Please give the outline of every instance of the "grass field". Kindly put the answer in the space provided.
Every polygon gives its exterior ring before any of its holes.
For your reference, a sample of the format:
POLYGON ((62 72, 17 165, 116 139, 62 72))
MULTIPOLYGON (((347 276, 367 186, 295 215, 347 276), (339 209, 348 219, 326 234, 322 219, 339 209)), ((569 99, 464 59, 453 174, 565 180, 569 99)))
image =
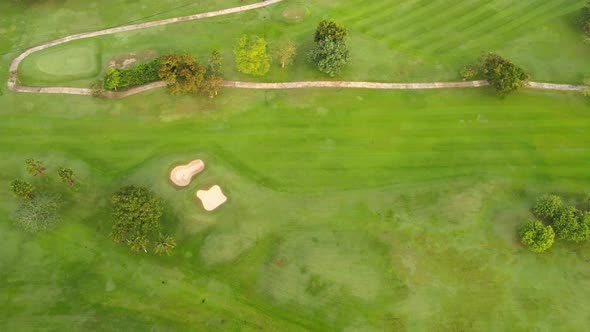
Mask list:
MULTIPOLYGON (((50 171, 67 162, 79 175, 60 224, 54 231, 32 236, 14 227, 11 216, 17 202, 6 189, 0 192, 0 331, 59 330, 348 331, 585 331, 590 323, 590 246, 558 242, 546 254, 536 255, 520 245, 514 230, 529 217, 531 202, 543 192, 559 192, 572 204, 589 193, 590 177, 590 103, 578 94, 527 90, 500 100, 488 89, 434 91, 299 90, 283 91, 224 90, 217 99, 172 96, 162 90, 114 101, 75 96, 15 94, 0 88, 0 189, 16 177, 25 177, 23 160, 32 156, 45 161, 50 171), (109 196, 122 184, 146 184, 166 200, 163 229, 175 235, 179 246, 172 257, 134 254, 110 240, 109 196), (171 187, 167 173, 175 164, 197 158, 204 159, 208 167, 186 190, 171 187), (230 200, 216 212, 207 214, 193 200, 195 190, 211 184, 220 184, 230 200)), ((585 74, 588 49, 570 22, 583 1, 459 1, 292 1, 262 11, 67 44, 27 59, 21 71, 25 74, 61 51, 96 49, 104 66, 111 57, 136 50, 179 51, 186 49, 200 55, 219 47, 230 61, 231 41, 243 31, 265 33, 270 40, 286 34, 303 42, 321 17, 335 17, 350 26, 355 60, 343 75, 345 79, 392 80, 456 79, 458 65, 477 57, 481 50, 500 50, 522 63, 538 80, 576 82, 585 74), (305 6, 310 14, 301 24, 279 21, 283 8, 305 6), (474 41, 458 44, 454 38, 469 38, 474 41), (441 52, 439 44, 456 45, 441 52), (522 25, 509 19, 522 15, 522 25)), ((9 37, 3 48, 31 46, 47 39, 50 11, 78 13, 81 22, 60 28, 64 34, 101 28, 184 4, 180 2, 141 1, 146 7, 127 20, 124 15, 135 12, 141 2, 130 2, 126 10, 91 11, 75 1, 41 4, 0 3, 11 15, 0 18, 0 29, 9 37), (19 43, 11 27, 26 14, 32 24, 19 43)), ((267 80, 321 77, 301 61, 287 73, 274 68, 267 80)), ((202 1, 193 7, 176 10, 176 15, 239 4, 229 1, 202 1)), ((0 79, 5 82, 7 66, 15 52, 0 55, 0 79)), ((54 83, 85 85, 90 79, 52 77, 54 83)), ((41 83, 50 79, 32 71, 23 81, 41 83)), ((89 8, 110 8, 114 1, 90 2, 89 8)), ((235 73, 230 64, 229 78, 251 79, 235 73)))

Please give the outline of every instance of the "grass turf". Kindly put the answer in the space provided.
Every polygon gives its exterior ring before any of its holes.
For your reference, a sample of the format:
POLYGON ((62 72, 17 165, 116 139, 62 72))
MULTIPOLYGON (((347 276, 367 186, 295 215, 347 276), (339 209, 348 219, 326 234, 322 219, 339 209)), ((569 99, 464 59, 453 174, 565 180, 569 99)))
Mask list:
MULTIPOLYGON (((32 156, 46 161, 51 173, 60 164, 70 164, 80 176, 58 229, 38 236, 27 235, 13 227, 10 216, 16 203, 7 190, 0 191, 0 299, 0 330, 62 329, 75 330, 298 330, 399 331, 500 330, 583 331, 589 325, 589 246, 558 243, 544 255, 535 255, 518 244, 514 229, 529 216, 528 209, 536 195, 549 191, 563 194, 570 203, 582 198, 590 183, 587 167, 590 162, 587 101, 576 94, 527 91, 500 100, 487 89, 440 91, 383 91, 306 89, 294 91, 258 91, 226 90, 216 99, 171 96, 161 90, 117 101, 68 96, 1 93, 0 187, 5 188, 14 177, 25 177, 22 160, 32 156), (129 183, 148 185, 166 200, 163 230, 176 236, 179 245, 173 257, 135 255, 109 241, 108 196, 120 186, 129 183), (173 164, 202 157, 209 166, 188 189, 173 189, 166 176, 173 164), (193 200, 195 189, 215 183, 220 184, 229 197, 228 203, 212 214, 203 212, 193 200)), ((125 39, 129 49, 152 47, 157 32, 115 37, 113 54, 123 51, 125 39)), ((325 2, 309 7, 312 16, 352 14, 353 2, 325 2)), ((0 78, 5 81, 10 54, 2 56, 0 78)), ((214 46, 212 36, 193 50, 205 52, 214 46)), ((213 26, 228 29, 235 18, 217 20, 213 26)), ((296 67, 289 75, 311 75, 311 69, 296 67)), ((347 77, 363 79, 361 71, 352 65, 347 77)), ((200 25, 176 25, 180 35, 200 25)), ((565 61, 559 59, 547 66, 558 69, 565 61)), ((563 17, 549 22, 556 27, 567 21, 563 17)), ((522 51, 522 56, 533 61, 535 54, 522 51)), ((180 39, 179 50, 190 41, 180 39)), ((246 17, 255 21, 264 13, 246 17)), ((373 4, 363 10, 377 10, 373 4)))

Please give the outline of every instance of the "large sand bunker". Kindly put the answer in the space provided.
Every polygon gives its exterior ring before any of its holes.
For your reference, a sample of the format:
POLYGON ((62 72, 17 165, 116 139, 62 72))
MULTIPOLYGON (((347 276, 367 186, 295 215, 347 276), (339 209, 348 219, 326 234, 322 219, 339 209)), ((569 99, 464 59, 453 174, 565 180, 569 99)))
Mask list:
POLYGON ((202 203, 205 210, 210 211, 214 210, 227 201, 227 197, 224 194, 221 189, 218 185, 214 185, 208 190, 197 190, 196 197, 201 200, 202 203))
POLYGON ((194 160, 186 164, 177 166, 171 171, 170 175, 170 179, 175 185, 180 186, 185 186, 189 185, 192 179, 195 175, 199 173, 205 168, 205 163, 201 160, 194 160))

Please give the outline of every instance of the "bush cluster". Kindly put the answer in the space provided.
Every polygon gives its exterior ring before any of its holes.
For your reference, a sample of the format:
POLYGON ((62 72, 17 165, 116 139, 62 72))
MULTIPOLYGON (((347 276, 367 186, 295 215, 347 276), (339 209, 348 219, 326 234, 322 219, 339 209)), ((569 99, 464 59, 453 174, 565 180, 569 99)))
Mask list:
POLYGON ((154 252, 159 255, 166 254, 170 255, 176 244, 172 236, 164 236, 159 232, 160 228, 160 221, 163 209, 162 201, 149 190, 145 187, 129 186, 125 186, 120 189, 113 195, 111 199, 113 218, 113 225, 111 235, 113 239, 116 243, 123 243, 130 247, 131 250, 138 252, 142 251, 147 253, 149 248, 153 248, 154 252))
MULTIPOLYGON (((14 213, 13 218, 17 226, 31 233, 47 230, 57 223, 58 219, 58 213, 64 201, 60 195, 51 192, 38 190, 30 182, 20 179, 14 179, 10 184, 10 188, 14 196, 19 199, 19 203, 18 207, 14 213)), ((44 177, 46 176, 45 169, 41 161, 33 159, 27 159, 25 162, 26 170, 30 175, 44 177)), ((74 186, 74 173, 72 169, 65 167, 59 167, 57 173, 59 178, 71 186, 74 186)))
POLYGON ((590 239, 590 213, 587 211, 582 211, 573 206, 564 205, 561 198, 556 195, 550 195, 546 194, 538 198, 532 210, 534 215, 541 220, 535 220, 529 221, 521 227, 519 234, 523 243, 528 246, 533 252, 541 252, 547 250, 551 245, 555 236, 561 240, 579 243, 590 239), (547 225, 543 224, 544 221, 547 225))
POLYGON ((109 68, 104 78, 104 89, 109 90, 116 90, 128 88, 154 82, 159 80, 158 74, 160 67, 160 59, 156 59, 146 63, 140 63, 128 69, 109 68))

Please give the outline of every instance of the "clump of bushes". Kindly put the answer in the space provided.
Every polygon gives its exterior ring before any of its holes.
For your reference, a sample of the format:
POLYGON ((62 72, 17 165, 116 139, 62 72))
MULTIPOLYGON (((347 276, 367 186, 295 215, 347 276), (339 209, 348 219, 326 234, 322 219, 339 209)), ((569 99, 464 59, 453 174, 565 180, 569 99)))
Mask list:
POLYGON ((164 236, 160 234, 160 221, 163 209, 162 201, 149 190, 145 187, 129 186, 125 186, 118 190, 111 198, 113 222, 111 236, 114 242, 126 244, 132 250, 136 252, 148 252, 149 247, 155 247, 154 252, 160 255, 165 253, 169 255, 177 244, 171 236, 164 236), (156 236, 160 237, 156 240, 156 236))
POLYGON ((521 227, 519 233, 522 242, 535 252, 542 252, 548 249, 553 242, 554 236, 561 240, 578 243, 586 241, 590 239, 590 213, 587 211, 582 211, 573 206, 564 205, 560 196, 546 194, 538 198, 532 210, 533 214, 539 219, 535 220, 530 220, 521 227))
MULTIPOLYGON (((33 233, 48 230, 58 222, 58 214, 64 202, 61 195, 45 190, 39 190, 32 184, 25 180, 19 179, 14 179, 10 184, 10 189, 13 194, 19 201, 18 207, 14 213, 13 218, 17 226, 29 232, 33 233)), ((44 177, 46 176, 45 171, 46 169, 41 161, 33 159, 27 159, 25 162, 26 170, 30 175, 44 177)), ((61 180, 73 186, 74 182, 74 173, 72 169, 65 167, 60 167, 57 172, 61 180)))
POLYGON ((316 30, 314 38, 315 45, 310 54, 311 59, 320 71, 333 77, 339 74, 344 67, 350 60, 350 53, 347 44, 347 40, 348 33, 345 27, 333 21, 324 20, 320 22, 316 30))
POLYGON ((159 80, 160 59, 156 59, 146 63, 140 63, 128 69, 109 68, 105 76, 103 85, 105 90, 116 90, 128 88, 154 82, 159 80))

